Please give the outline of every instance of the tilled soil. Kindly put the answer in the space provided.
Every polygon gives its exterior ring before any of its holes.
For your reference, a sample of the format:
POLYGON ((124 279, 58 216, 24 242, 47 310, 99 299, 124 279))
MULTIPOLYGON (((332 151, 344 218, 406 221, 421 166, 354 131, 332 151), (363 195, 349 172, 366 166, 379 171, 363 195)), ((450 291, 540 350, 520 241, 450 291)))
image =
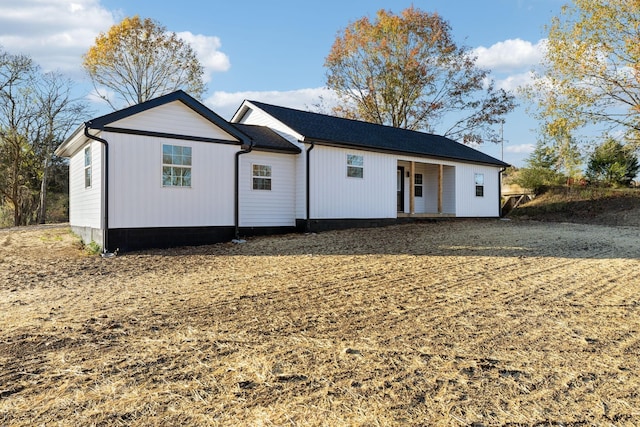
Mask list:
POLYGON ((65 226, 0 230, 0 425, 478 425, 639 425, 640 416, 640 228, 493 220, 470 220, 426 223, 378 228, 256 238, 244 244, 228 244, 130 253, 107 259, 87 255, 65 226))

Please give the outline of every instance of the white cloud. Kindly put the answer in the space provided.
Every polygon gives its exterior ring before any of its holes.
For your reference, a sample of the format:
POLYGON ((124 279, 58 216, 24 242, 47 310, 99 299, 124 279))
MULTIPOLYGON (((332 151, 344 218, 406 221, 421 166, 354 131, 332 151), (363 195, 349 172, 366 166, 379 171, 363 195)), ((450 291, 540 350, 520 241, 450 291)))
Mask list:
POLYGON ((318 88, 311 88, 288 91, 259 91, 227 92, 217 91, 205 100, 205 104, 217 113, 227 119, 231 118, 244 99, 248 99, 302 110, 316 110, 315 105, 323 101, 323 107, 328 110, 332 108, 336 103, 336 98, 334 92, 324 87, 318 88))
POLYGON ((507 91, 511 91, 517 94, 517 90, 528 85, 532 84, 534 80, 534 76, 533 72, 529 71, 530 72, 519 73, 510 75, 502 79, 496 79, 495 84, 496 88, 503 89, 507 91))
MULTIPOLYGON (((101 5, 101 0, 0 0, 0 49, 13 54, 27 54, 46 71, 59 70, 78 78, 84 74, 81 67, 82 56, 94 42, 100 32, 105 32, 122 18, 120 11, 110 10, 101 5)), ((209 80, 212 72, 226 71, 230 68, 229 57, 220 51, 221 43, 218 37, 181 32, 177 34, 192 46, 205 69, 205 81, 209 80)))
POLYGON ((221 46, 220 38, 213 36, 208 36, 197 34, 193 34, 190 32, 180 32, 176 35, 189 44, 197 54, 199 60, 205 69, 205 75, 204 77, 205 83, 211 81, 211 74, 215 72, 221 72, 229 70, 230 66, 230 61, 228 56, 219 50, 221 46))
POLYGON ((539 64, 543 58, 546 47, 546 39, 539 40, 536 44, 520 39, 511 39, 494 44, 488 48, 481 46, 473 50, 477 58, 476 64, 482 68, 489 69, 493 71, 511 71, 526 68, 531 68, 539 64))
POLYGON ((504 147, 504 151, 508 153, 523 154, 527 154, 532 153, 535 149, 535 148, 534 144, 520 144, 518 145, 507 145, 504 147))
POLYGON ((115 21, 115 14, 101 6, 99 0, 76 0, 72 2, 65 0, 3 0, 0 4, 0 45, 3 50, 15 54, 27 54, 46 70, 58 70, 71 73, 80 73, 81 56, 93 42, 100 31, 106 31, 115 21))

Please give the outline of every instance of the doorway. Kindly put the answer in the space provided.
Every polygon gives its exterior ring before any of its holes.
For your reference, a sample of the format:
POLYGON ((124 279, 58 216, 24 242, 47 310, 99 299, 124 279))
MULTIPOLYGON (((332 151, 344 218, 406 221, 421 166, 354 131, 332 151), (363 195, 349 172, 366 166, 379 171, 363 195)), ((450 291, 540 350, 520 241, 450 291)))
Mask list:
POLYGON ((404 171, 405 171, 404 167, 398 166, 397 171, 397 212, 404 212, 404 171))

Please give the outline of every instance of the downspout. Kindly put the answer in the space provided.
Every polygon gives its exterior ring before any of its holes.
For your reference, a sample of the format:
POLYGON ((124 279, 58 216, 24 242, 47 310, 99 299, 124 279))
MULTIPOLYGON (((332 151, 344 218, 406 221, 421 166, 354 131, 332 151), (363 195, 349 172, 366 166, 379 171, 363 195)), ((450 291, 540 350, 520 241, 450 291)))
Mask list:
POLYGON ((241 155, 246 154, 251 152, 253 147, 253 140, 251 140, 248 149, 239 151, 235 153, 235 173, 234 196, 234 231, 235 239, 238 241, 240 237, 239 232, 239 175, 240 171, 239 164, 239 159, 241 155))
POLYGON ((311 231, 310 216, 310 153, 315 146, 313 142, 309 140, 310 146, 306 151, 306 231, 309 232, 311 231))
POLYGON ((108 243, 109 221, 108 222, 109 203, 109 146, 106 140, 93 135, 88 132, 91 127, 91 121, 85 123, 84 134, 88 139, 94 140, 103 144, 105 148, 104 165, 104 221, 103 244, 103 251, 102 256, 113 256, 113 254, 108 251, 108 243))
POLYGON ((503 172, 507 169, 504 167, 500 169, 498 183, 498 192, 499 196, 498 200, 499 210, 499 217, 501 218, 503 217, 502 208, 502 190, 501 192, 502 184, 502 176, 503 172))

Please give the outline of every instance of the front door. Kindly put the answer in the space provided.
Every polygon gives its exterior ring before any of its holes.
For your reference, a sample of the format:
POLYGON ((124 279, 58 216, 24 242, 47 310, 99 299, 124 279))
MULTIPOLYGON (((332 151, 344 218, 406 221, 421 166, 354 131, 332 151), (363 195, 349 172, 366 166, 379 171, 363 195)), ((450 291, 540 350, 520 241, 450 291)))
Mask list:
POLYGON ((397 167, 397 212, 404 212, 404 167, 397 167))

